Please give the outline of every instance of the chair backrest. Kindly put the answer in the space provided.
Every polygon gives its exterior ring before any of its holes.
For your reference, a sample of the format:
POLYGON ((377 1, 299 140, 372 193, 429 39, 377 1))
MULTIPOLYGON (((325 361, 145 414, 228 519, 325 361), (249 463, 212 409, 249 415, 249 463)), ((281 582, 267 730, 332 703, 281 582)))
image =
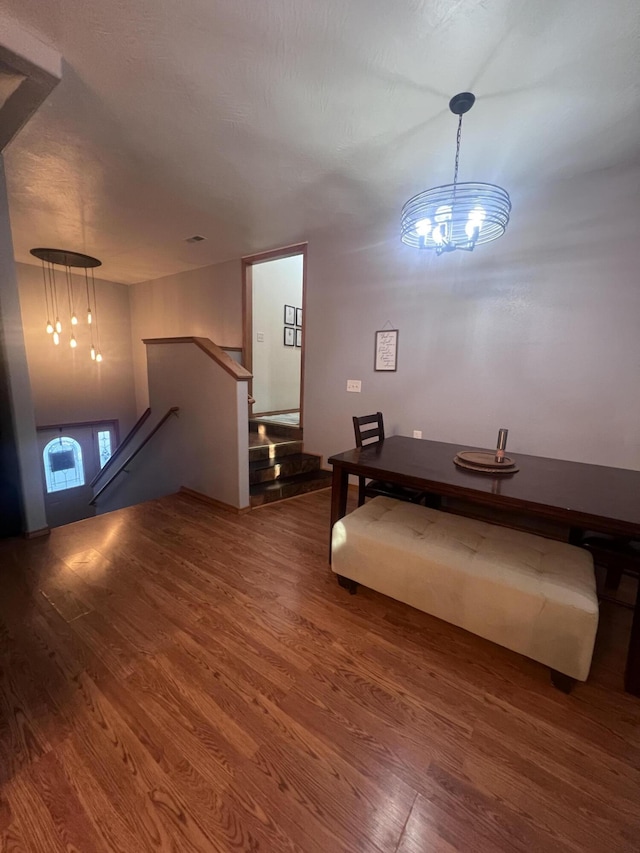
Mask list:
POLYGON ((384 440, 385 436, 384 432, 383 417, 382 412, 360 417, 353 416, 353 422, 355 435, 356 445, 359 448, 368 442, 384 440))

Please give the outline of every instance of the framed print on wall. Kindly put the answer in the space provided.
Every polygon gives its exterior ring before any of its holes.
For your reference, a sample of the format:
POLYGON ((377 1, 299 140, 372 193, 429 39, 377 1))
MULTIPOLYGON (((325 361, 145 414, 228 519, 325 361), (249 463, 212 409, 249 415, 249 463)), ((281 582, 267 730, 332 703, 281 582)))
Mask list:
POLYGON ((302 308, 296 308, 296 314, 295 325, 298 327, 302 327, 302 308))
POLYGON ((285 326, 284 331, 284 345, 286 346, 293 347, 295 343, 295 332, 296 330, 292 327, 285 326))
POLYGON ((397 370, 397 359, 398 337, 399 333, 397 329, 380 330, 375 332, 375 353, 374 370, 379 372, 382 371, 390 371, 392 372, 397 370))
POLYGON ((286 305, 284 307, 284 324, 288 326, 295 326, 295 314, 296 310, 294 306, 286 305))
POLYGON ((301 347, 302 345, 302 329, 297 327, 296 331, 295 344, 296 347, 301 347))

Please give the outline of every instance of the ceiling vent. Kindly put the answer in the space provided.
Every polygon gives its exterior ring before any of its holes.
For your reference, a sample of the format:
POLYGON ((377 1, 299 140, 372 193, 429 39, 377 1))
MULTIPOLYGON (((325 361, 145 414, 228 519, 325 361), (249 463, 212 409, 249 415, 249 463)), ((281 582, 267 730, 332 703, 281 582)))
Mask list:
POLYGON ((205 236, 199 235, 194 235, 184 240, 188 243, 198 243, 206 240, 205 236))

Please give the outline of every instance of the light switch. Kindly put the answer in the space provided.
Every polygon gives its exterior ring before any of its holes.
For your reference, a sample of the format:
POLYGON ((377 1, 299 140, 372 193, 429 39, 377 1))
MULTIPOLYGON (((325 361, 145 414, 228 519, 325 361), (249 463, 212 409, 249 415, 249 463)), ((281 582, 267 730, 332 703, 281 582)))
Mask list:
POLYGON ((264 342, 264 333, 262 332, 257 332, 257 341, 260 342, 264 342))
POLYGON ((354 392, 361 393, 361 380, 347 380, 347 392, 354 392))

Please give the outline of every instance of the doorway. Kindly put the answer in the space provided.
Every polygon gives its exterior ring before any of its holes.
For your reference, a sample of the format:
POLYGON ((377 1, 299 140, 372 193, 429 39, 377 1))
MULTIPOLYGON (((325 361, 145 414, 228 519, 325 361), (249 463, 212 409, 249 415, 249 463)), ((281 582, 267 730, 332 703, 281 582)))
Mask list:
POLYGON ((303 429, 303 386, 304 382, 305 322, 306 243, 243 259, 244 289, 244 324, 243 363, 253 375, 250 385, 250 417, 261 421, 303 429))
POLYGON ((46 515, 49 527, 57 527, 95 515, 95 507, 90 505, 93 494, 92 482, 111 456, 117 445, 117 421, 105 421, 92 423, 56 425, 37 428, 40 453, 46 515))

